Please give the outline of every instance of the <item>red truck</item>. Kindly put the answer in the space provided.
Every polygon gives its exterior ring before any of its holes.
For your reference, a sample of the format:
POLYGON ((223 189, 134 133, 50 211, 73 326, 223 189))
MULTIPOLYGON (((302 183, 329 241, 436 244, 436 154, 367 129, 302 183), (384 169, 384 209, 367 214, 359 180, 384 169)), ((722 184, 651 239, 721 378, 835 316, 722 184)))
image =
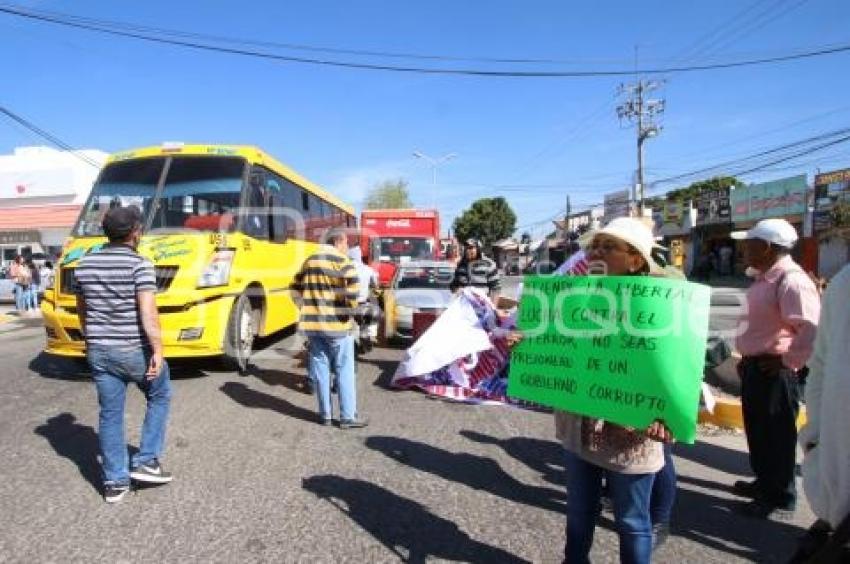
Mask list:
POLYGON ((397 264, 413 260, 435 260, 441 258, 439 212, 434 209, 374 209, 362 211, 360 225, 362 231, 361 240, 361 248, 364 259, 378 272, 381 286, 388 286, 395 272, 397 264))

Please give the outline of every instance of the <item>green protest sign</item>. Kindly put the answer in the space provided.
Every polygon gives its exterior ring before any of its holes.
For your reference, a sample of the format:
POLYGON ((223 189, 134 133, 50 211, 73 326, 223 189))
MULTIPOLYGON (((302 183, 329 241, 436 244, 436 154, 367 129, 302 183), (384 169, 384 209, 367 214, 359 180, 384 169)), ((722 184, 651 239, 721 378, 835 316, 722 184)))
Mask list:
POLYGON ((662 420, 680 442, 694 442, 708 328, 710 290, 707 286, 676 280, 643 276, 531 276, 525 278, 517 319, 518 328, 526 336, 512 351, 507 395, 578 414, 602 419, 625 426, 644 429, 656 420, 662 420))

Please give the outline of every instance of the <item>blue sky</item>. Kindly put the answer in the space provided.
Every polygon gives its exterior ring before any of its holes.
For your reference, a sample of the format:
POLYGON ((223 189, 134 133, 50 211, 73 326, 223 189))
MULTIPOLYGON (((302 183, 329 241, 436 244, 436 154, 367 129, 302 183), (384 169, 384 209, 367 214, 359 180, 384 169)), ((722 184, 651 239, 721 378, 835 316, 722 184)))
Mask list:
MULTIPOLYGON (((479 197, 504 195, 517 213, 519 226, 540 236, 551 229, 547 220, 562 211, 568 193, 575 209, 600 201, 603 193, 630 186, 635 166, 634 130, 621 128, 615 113, 617 85, 633 77, 571 78, 492 78, 392 73, 286 63, 180 49, 33 22, 0 14, 0 69, 5 82, 0 103, 76 147, 113 151, 170 140, 256 144, 357 206, 374 183, 400 177, 408 179, 415 204, 438 204, 446 224, 479 197), (458 157, 440 166, 435 190, 428 164, 411 156, 416 150, 435 157, 454 152, 458 157)), ((282 54, 405 65, 559 70, 633 68, 636 45, 641 67, 756 57, 850 41, 850 3, 843 0, 750 0, 609 2, 432 0, 428 2, 367 1, 253 2, 16 2, 15 6, 247 40, 366 50, 477 58, 526 58, 576 61, 549 65, 496 65, 483 62, 447 63, 288 51, 282 54)), ((850 57, 849 53, 783 64, 670 75, 659 94, 668 102, 662 135, 646 143, 647 180, 692 170, 850 124, 850 57)), ((850 143, 744 178, 748 182, 850 166, 850 143)), ((44 143, 22 128, 0 118, 0 153, 17 146, 44 143)))

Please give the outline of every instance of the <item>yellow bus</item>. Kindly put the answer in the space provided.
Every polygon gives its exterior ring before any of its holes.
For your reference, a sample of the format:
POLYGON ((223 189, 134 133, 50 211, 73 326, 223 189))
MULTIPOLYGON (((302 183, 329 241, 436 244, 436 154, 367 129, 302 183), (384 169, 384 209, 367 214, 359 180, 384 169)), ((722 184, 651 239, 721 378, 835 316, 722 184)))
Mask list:
POLYGON ((138 251, 153 262, 156 275, 158 307, 161 319, 165 357, 199 357, 223 355, 230 366, 245 372, 255 337, 269 335, 295 323, 299 314, 288 289, 303 260, 314 250, 325 230, 331 226, 355 227, 354 209, 254 146, 169 144, 112 154, 99 175, 60 258, 53 287, 46 292, 42 304, 47 340, 46 352, 66 356, 85 356, 85 344, 76 309, 74 269, 80 258, 107 243, 100 224, 109 207, 135 205, 143 211, 144 231, 138 251))

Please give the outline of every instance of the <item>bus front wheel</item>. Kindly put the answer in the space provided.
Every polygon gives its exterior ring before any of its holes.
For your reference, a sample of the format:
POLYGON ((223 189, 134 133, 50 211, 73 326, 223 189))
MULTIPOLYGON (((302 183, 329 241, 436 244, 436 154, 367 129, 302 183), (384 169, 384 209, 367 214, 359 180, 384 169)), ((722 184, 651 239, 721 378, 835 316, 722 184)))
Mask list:
POLYGON ((237 298, 231 311, 226 330, 224 345, 224 357, 227 364, 230 368, 243 374, 247 372, 256 332, 255 327, 255 315, 249 298, 245 293, 237 298))

